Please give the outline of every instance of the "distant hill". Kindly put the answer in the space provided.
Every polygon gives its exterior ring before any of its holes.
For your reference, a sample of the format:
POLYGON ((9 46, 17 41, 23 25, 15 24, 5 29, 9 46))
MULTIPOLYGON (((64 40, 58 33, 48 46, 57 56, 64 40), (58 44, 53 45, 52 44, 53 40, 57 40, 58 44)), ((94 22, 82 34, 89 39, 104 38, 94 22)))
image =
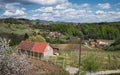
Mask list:
MULTIPOLYGON (((23 39, 25 33, 30 34, 28 35, 32 35, 35 31, 42 33, 46 33, 45 32, 47 33, 42 35, 46 38, 47 38, 47 35, 52 31, 56 31, 60 32, 65 36, 69 38, 71 37, 69 36, 80 37, 81 37, 80 32, 81 31, 83 33, 84 37, 84 39, 104 39, 113 40, 120 36, 120 22, 109 22, 93 23, 80 23, 64 22, 57 22, 41 20, 31 20, 23 18, 3 18, 5 19, 0 19, 0 37, 5 37, 10 38, 11 36, 9 35, 13 34, 12 35, 14 34, 17 40, 18 37, 18 40, 23 39)), ((64 40, 68 39, 66 38, 62 39, 64 40)), ((57 44, 57 41, 56 42, 57 44)))

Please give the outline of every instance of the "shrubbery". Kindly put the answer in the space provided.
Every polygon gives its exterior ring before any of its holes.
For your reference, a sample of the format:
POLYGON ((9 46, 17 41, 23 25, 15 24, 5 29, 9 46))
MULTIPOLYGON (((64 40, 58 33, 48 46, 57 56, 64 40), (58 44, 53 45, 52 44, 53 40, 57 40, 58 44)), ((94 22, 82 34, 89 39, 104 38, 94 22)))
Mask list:
POLYGON ((35 35, 31 36, 27 39, 28 41, 39 42, 45 42, 47 40, 45 38, 40 35, 36 35, 34 36, 35 35))
POLYGON ((120 50, 120 38, 116 39, 118 40, 114 40, 116 41, 114 42, 109 46, 105 49, 108 50, 120 50))
POLYGON ((84 59, 83 60, 83 69, 84 71, 93 72, 98 70, 100 65, 99 66, 98 61, 94 60, 96 59, 95 56, 91 55, 92 56, 88 56, 84 59))
POLYGON ((0 75, 28 75, 30 70, 32 67, 32 66, 28 61, 25 56, 26 55, 19 56, 21 55, 17 55, 16 51, 15 53, 14 50, 9 47, 9 42, 11 41, 8 41, 5 39, 0 38, 0 75))

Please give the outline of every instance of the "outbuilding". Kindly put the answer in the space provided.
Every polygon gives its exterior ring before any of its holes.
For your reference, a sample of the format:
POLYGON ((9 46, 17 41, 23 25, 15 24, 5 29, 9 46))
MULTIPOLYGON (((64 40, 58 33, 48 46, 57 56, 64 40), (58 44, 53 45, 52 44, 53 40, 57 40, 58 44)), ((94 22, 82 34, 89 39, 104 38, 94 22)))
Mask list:
POLYGON ((44 42, 39 42, 25 41, 21 41, 17 48, 18 52, 21 53, 26 54, 31 56, 35 56, 40 58, 43 57, 43 58, 53 56, 53 48, 48 44, 50 43, 44 42))

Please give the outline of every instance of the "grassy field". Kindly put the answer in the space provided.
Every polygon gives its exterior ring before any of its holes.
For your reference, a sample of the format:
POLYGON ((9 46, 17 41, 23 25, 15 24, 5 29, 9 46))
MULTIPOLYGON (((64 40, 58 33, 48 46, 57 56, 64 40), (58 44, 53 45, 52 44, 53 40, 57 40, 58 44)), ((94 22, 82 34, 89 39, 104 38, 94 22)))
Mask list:
POLYGON ((27 25, 15 24, 6 24, 2 23, 1 22, 0 27, 1 32, 0 33, 13 33, 21 35, 26 33, 30 33, 28 34, 32 33, 32 29, 28 26, 27 25))

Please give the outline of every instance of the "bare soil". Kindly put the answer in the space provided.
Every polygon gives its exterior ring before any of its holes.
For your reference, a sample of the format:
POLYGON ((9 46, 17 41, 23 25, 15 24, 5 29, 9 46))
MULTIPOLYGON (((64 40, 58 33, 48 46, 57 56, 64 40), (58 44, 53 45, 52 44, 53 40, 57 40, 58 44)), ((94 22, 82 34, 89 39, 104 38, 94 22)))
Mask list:
POLYGON ((55 74, 59 75, 63 75, 60 73, 63 69, 62 68, 49 62, 44 61, 35 59, 29 59, 31 63, 33 66, 33 67, 30 72, 30 75, 57 75, 55 74))
MULTIPOLYGON (((68 49, 72 50, 71 49, 75 50, 79 50, 80 46, 80 44, 53 44, 54 46, 60 48, 60 50, 70 50, 68 49)), ((90 50, 90 49, 84 46, 80 47, 83 49, 81 50, 90 50)))

